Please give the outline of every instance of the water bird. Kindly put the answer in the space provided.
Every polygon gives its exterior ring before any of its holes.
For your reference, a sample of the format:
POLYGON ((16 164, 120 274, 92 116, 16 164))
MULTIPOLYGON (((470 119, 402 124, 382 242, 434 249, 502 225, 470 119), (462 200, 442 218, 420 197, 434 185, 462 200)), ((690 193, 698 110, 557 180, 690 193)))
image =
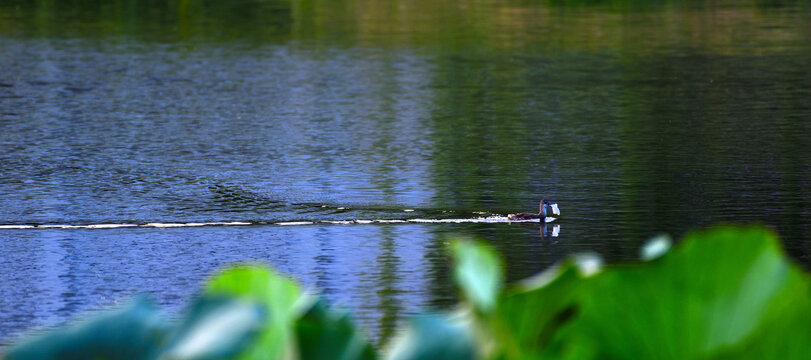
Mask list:
POLYGON ((552 204, 547 200, 543 198, 540 203, 539 213, 525 213, 509 214, 508 217, 509 220, 522 220, 541 219, 545 219, 547 216, 547 207, 550 207, 552 209, 552 213, 556 215, 560 215, 559 208, 558 210, 557 204, 552 204))

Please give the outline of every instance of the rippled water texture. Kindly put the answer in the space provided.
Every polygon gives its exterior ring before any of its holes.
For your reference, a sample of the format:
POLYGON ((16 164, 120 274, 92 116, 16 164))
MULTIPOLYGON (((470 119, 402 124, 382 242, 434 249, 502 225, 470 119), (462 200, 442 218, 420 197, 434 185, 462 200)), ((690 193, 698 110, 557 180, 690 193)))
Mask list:
POLYGON ((68 3, 44 1, 0 1, 0 226, 0 344, 27 328, 47 326, 142 291, 173 312, 191 297, 207 274, 228 263, 251 260, 267 262, 354 312, 377 342, 385 340, 406 315, 424 308, 447 306, 456 301, 443 248, 451 235, 484 237, 504 255, 510 282, 534 274, 572 252, 595 251, 610 261, 634 260, 644 239, 664 231, 677 236, 718 222, 764 223, 777 230, 792 258, 809 267, 811 225, 811 11, 807 5, 752 2, 640 3, 607 1, 601 7, 490 1, 316 2, 291 0, 223 2, 126 1, 68 3), (558 203, 563 214, 547 226, 503 221, 507 213, 536 211, 542 196, 558 203))

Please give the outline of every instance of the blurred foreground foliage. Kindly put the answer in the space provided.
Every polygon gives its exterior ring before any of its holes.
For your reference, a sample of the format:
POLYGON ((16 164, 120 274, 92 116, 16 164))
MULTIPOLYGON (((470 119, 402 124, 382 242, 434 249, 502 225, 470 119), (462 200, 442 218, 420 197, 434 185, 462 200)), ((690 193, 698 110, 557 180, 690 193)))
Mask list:
POLYGON ((372 347, 346 312, 329 307, 324 300, 303 291, 297 283, 261 265, 238 265, 215 275, 205 285, 201 296, 188 307, 184 316, 174 322, 166 319, 147 300, 137 299, 129 306, 18 344, 5 357, 9 359, 370 359, 381 357, 393 359, 658 358, 758 358, 805 359, 811 351, 811 298, 809 275, 787 260, 774 233, 762 227, 721 227, 689 235, 670 252, 667 238, 656 238, 643 251, 644 262, 603 267, 596 256, 575 256, 534 277, 505 287, 500 259, 487 245, 458 240, 449 247, 454 260, 454 276, 465 300, 455 312, 417 315, 382 353, 372 347))

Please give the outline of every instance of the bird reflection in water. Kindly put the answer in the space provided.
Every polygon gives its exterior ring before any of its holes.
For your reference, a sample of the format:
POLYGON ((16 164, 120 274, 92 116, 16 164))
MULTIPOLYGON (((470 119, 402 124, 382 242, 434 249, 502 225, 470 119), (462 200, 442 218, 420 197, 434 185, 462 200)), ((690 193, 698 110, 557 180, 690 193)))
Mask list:
POLYGON ((547 223, 542 223, 540 227, 539 226, 541 239, 546 240, 552 240, 552 238, 556 238, 559 236, 561 228, 559 224, 550 227, 547 223))
POLYGON ((515 222, 514 225, 521 226, 530 226, 528 227, 537 226, 539 229, 540 235, 540 239, 543 241, 557 242, 557 237, 559 236, 561 229, 561 225, 557 224, 556 225, 552 225, 548 223, 524 222, 515 222))

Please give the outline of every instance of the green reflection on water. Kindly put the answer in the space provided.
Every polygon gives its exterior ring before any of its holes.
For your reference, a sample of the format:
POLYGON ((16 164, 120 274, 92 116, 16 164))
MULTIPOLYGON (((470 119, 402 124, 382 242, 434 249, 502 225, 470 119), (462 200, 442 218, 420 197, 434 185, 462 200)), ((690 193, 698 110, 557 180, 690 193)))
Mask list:
POLYGON ((739 53, 753 50, 735 47, 737 40, 755 44, 758 52, 788 51, 807 46, 808 33, 805 25, 809 6, 808 1, 601 1, 597 0, 575 1, 437 1, 429 0, 407 1, 316 1, 296 0, 188 1, 126 0, 102 1, 0 0, 0 33, 36 37, 95 37, 125 36, 148 41, 223 41, 234 40, 258 43, 274 43, 288 41, 324 41, 369 45, 441 46, 445 50, 466 51, 471 45, 495 48, 532 48, 537 46, 598 51, 651 47, 688 46, 715 53, 739 53))

